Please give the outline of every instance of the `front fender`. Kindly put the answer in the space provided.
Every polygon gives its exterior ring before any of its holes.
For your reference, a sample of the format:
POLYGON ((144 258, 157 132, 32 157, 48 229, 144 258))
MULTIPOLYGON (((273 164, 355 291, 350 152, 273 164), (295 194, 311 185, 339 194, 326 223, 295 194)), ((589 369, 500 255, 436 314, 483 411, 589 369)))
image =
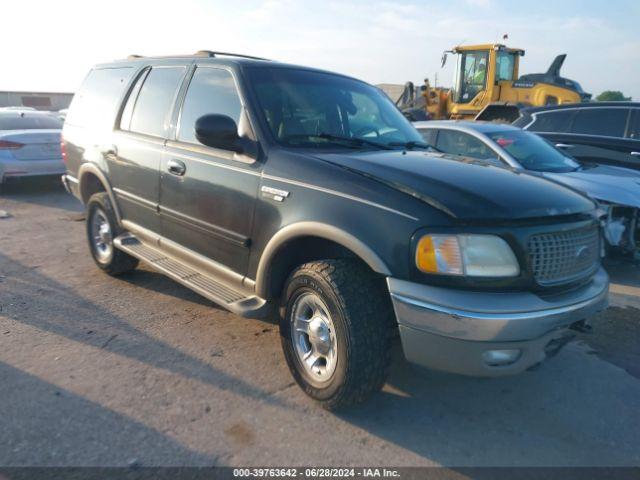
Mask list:
POLYGON ((267 244, 260 259, 256 276, 256 293, 262 297, 268 296, 268 289, 270 270, 272 263, 281 247, 286 243, 296 238, 312 236, 326 239, 337 243, 350 250, 366 263, 372 270, 386 276, 390 276, 391 272, 383 260, 366 244, 351 234, 331 225, 317 222, 298 222, 284 227, 275 234, 267 244))

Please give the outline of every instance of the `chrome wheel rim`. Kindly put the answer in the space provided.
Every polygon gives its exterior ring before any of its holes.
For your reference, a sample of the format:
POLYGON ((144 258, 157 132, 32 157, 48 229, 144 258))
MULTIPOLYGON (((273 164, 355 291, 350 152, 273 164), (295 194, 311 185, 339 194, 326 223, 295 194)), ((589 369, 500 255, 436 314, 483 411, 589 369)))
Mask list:
POLYGON ((100 209, 96 209, 91 221, 91 238, 95 254, 99 261, 103 263, 109 260, 112 254, 113 248, 113 242, 111 228, 105 213, 100 209))
POLYGON ((336 331, 327 306, 316 293, 304 293, 297 298, 293 306, 291 316, 291 328, 294 347, 299 363, 307 374, 316 382, 323 383, 330 380, 336 368, 337 358, 337 350, 336 331))

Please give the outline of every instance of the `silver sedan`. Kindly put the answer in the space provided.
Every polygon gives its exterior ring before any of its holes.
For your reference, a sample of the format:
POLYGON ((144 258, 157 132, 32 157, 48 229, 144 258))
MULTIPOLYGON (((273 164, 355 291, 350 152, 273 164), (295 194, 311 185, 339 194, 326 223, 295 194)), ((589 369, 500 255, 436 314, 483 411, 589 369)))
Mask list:
POLYGON ((2 110, 0 114, 0 185, 10 178, 16 177, 33 176, 58 175, 65 172, 61 148, 61 137, 62 121, 47 113, 25 110, 2 110))
POLYGON ((605 235, 608 245, 618 251, 640 257, 640 171, 613 166, 581 163, 539 136, 510 125, 485 122, 457 121, 426 121, 413 123, 427 143, 443 153, 458 155, 503 167, 529 171, 582 192, 598 202, 606 213, 605 235))

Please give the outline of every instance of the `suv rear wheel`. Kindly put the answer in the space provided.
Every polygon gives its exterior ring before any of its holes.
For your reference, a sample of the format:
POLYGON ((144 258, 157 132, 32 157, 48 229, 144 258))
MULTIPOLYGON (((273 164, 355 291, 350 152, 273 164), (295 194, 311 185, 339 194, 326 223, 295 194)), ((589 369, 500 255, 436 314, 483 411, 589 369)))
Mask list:
POLYGON ((93 259, 98 266, 107 273, 114 276, 128 272, 136 268, 139 260, 116 248, 113 243, 113 239, 122 232, 118 226, 107 192, 100 192, 91 196, 87 204, 87 216, 86 221, 88 242, 93 259))
POLYGON ((392 313, 390 308, 389 295, 382 280, 357 260, 340 259, 319 261, 302 265, 291 274, 284 289, 280 329, 283 350, 289 367, 298 385, 311 397, 328 409, 335 409, 363 401, 374 392, 382 388, 387 377, 390 360, 392 313))

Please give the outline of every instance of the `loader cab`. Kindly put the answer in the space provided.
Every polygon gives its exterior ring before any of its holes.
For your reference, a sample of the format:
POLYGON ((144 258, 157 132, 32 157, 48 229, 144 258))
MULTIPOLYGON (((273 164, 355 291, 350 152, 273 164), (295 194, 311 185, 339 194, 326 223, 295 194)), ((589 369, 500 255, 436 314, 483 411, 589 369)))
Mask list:
POLYGON ((517 78, 519 56, 525 53, 521 50, 507 48, 503 45, 479 45, 473 46, 458 47, 448 52, 443 57, 443 65, 448 53, 456 54, 456 64, 451 99, 452 104, 459 104, 482 103, 487 95, 489 101, 499 100, 501 82, 512 82, 517 78))

